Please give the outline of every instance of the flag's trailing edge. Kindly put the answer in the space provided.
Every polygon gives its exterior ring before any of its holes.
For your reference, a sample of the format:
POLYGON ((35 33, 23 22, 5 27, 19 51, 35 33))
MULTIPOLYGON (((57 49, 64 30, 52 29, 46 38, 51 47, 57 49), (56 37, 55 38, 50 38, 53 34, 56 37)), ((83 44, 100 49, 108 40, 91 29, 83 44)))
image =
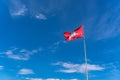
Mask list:
POLYGON ((83 26, 81 26, 79 27, 73 31, 71 32, 64 32, 64 36, 67 41, 69 41, 79 38, 83 38, 84 36, 83 30, 83 26))

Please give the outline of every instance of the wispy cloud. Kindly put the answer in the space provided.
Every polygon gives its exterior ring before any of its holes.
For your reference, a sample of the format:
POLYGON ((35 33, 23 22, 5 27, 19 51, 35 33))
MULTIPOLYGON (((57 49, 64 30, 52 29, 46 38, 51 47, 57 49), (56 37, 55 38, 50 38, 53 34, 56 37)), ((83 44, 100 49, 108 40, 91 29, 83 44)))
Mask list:
POLYGON ((11 10, 11 15, 14 16, 23 16, 25 14, 26 10, 27 10, 25 6, 24 6, 18 10, 15 11, 11 10))
POLYGON ((48 48, 51 52, 55 52, 60 45, 63 44, 68 43, 65 41, 57 41, 55 42, 50 46, 48 48))
POLYGON ((120 75, 120 64, 119 66, 120 63, 116 61, 117 62, 112 62, 104 66, 108 67, 109 71, 108 71, 104 73, 105 76, 109 76, 110 77, 105 77, 105 79, 103 80, 119 80, 120 78, 119 73, 120 75))
POLYGON ((112 69, 110 73, 110 77, 107 79, 112 80, 116 80, 120 79, 119 73, 120 75, 120 70, 118 69, 114 69, 116 68, 112 69))
POLYGON ((79 80, 81 79, 77 79, 73 78, 75 79, 60 79, 63 80, 79 80))
POLYGON ((26 6, 19 0, 11 0, 10 9, 10 14, 13 16, 21 16, 25 15, 25 14, 27 10, 26 6))
POLYGON ((42 48, 34 49, 30 51, 25 49, 21 49, 15 48, 17 49, 11 49, 4 52, 3 51, 1 55, 5 55, 9 58, 17 60, 29 60, 31 55, 33 55, 34 54, 42 51, 42 48))
POLYGON ((31 16, 40 20, 46 20, 47 19, 46 15, 52 16, 57 14, 56 13, 61 11, 65 7, 69 0, 65 1, 65 0, 58 1, 60 0, 50 0, 44 1, 36 0, 24 1, 27 3, 23 3, 25 2, 21 0, 10 0, 10 5, 9 10, 10 8, 10 14, 13 16, 22 16, 26 14, 26 13, 30 15, 28 16, 31 16))
MULTIPOLYGON (((38 10, 38 11, 33 7, 35 6, 32 6, 38 4, 34 2, 36 1, 31 2, 33 3, 31 4, 26 4, 24 3, 20 0, 11 0, 10 3, 9 9, 10 11, 11 16, 14 16, 12 17, 17 16, 24 16, 26 13, 30 15, 30 18, 32 16, 33 17, 40 20, 46 20, 47 19, 46 15, 40 12, 42 10, 38 10), (34 9, 33 11, 32 8, 34 8, 34 9), (30 7, 30 5, 31 5, 31 6, 30 7), (26 6, 27 6, 27 7, 26 8, 26 6), (32 11, 32 12, 31 13, 31 11, 32 11), (34 4, 34 3, 35 3, 35 4, 34 4)), ((29 3, 32 1, 27 1, 29 3)), ((44 13, 45 13, 45 12, 44 11, 44 13)))
POLYGON ((41 78, 24 78, 27 80, 44 80, 41 78))
POLYGON ((61 80, 57 78, 47 78, 49 79, 45 79, 48 80, 61 80))
POLYGON ((4 68, 4 66, 0 66, 0 70, 3 70, 4 68))
POLYGON ((38 19, 42 20, 46 20, 47 18, 44 14, 40 13, 38 14, 37 14, 34 16, 38 19))
POLYGON ((97 14, 89 18, 88 21, 86 19, 87 23, 86 21, 87 25, 86 23, 87 26, 84 27, 86 27, 85 29, 87 30, 85 30, 87 34, 87 36, 91 37, 89 38, 94 38, 96 40, 101 40, 113 38, 120 35, 120 29, 119 27, 120 23, 119 25, 120 19, 120 13, 119 15, 120 7, 118 3, 118 5, 112 4, 114 5, 105 5, 110 8, 108 10, 107 8, 104 12, 103 10, 100 14, 97 14), (93 22, 91 25, 91 21, 93 22))
POLYGON ((26 80, 79 80, 77 79, 65 79, 53 78, 45 78, 47 79, 39 78, 26 78, 26 80))
POLYGON ((34 0, 35 1, 29 0, 31 1, 28 1, 29 8, 30 10, 30 14, 41 13, 41 12, 47 14, 47 15, 50 14, 48 15, 57 14, 55 13, 61 10, 65 7, 65 4, 67 4, 69 0, 65 1, 65 0, 58 1, 60 0, 45 0, 47 1, 34 0), (39 7, 39 8, 38 9, 38 7, 39 7))
POLYGON ((31 69, 24 69, 26 68, 19 70, 18 74, 23 75, 34 74, 33 70, 31 69))
MULTIPOLYGON (((85 73, 85 64, 75 64, 63 62, 59 62, 52 64, 55 65, 62 66, 64 68, 57 71, 60 71, 58 72, 71 73, 85 73)), ((86 65, 88 66, 88 70, 91 71, 102 71, 104 68, 98 65, 90 64, 86 65)))
POLYGON ((38 19, 39 20, 46 20, 48 19, 47 16, 51 16, 55 15, 63 9, 64 9, 64 8, 68 2, 70 0, 65 1, 65 0, 58 1, 60 0, 49 0, 45 1, 35 0, 24 1, 20 0, 10 0, 9 6, 8 6, 10 13, 12 17, 21 16, 27 15, 28 13, 29 17, 38 19))
POLYGON ((118 28, 119 24, 118 23, 120 21, 120 19, 119 20, 120 16, 112 16, 112 14, 109 14, 109 12, 106 13, 101 17, 100 21, 99 21, 98 26, 99 26, 99 29, 97 30, 98 32, 96 32, 98 37, 97 38, 98 40, 101 40, 101 39, 109 39, 110 38, 116 37, 117 35, 120 35, 120 29, 118 28), (111 20, 109 21, 110 18, 111 17, 111 20), (112 17, 111 16, 112 16, 112 17))

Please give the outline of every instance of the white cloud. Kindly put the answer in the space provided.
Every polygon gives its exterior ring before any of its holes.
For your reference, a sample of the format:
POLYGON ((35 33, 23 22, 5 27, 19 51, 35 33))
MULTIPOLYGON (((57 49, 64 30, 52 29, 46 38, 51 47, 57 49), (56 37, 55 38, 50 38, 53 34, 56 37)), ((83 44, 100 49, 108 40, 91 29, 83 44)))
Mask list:
POLYGON ((21 49, 20 52, 24 52, 23 53, 28 51, 25 49, 21 49))
POLYGON ((41 52, 43 49, 42 48, 34 49, 30 51, 25 49, 21 49, 15 48, 17 49, 11 49, 1 53, 9 58, 17 60, 29 60, 31 55, 35 54, 36 53, 41 52))
POLYGON ((79 79, 60 79, 63 80, 81 80, 79 79))
POLYGON ((41 78, 25 78, 28 80, 44 80, 41 78))
POLYGON ((19 60, 28 60, 30 58, 28 57, 23 56, 19 55, 17 55, 11 54, 13 55, 8 55, 8 58, 19 60))
POLYGON ((25 14, 27 10, 26 6, 19 0, 11 0, 10 9, 10 14, 13 16, 21 16, 25 15, 25 14))
POLYGON ((29 69, 21 69, 18 73, 18 74, 25 75, 30 74, 34 74, 33 70, 29 69))
POLYGON ((27 13, 31 18, 31 16, 37 19, 44 20, 48 19, 47 18, 46 15, 51 15, 52 16, 57 15, 55 14, 59 11, 60 12, 65 6, 66 8, 66 3, 67 5, 69 0, 65 1, 65 0, 58 1, 60 0, 48 0, 44 2, 45 1, 35 0, 30 0, 26 1, 18 0, 10 0, 10 1, 9 5, 10 4, 9 8, 11 16, 14 16, 12 17, 17 16, 22 16, 26 14, 27 13))
POLYGON ((47 79, 45 80, 59 80, 61 79, 53 78, 49 78, 47 79))
POLYGON ((14 53, 10 50, 9 50, 4 54, 8 55, 12 55, 14 53))
POLYGON ((20 9, 15 11, 11 10, 11 15, 14 16, 23 16, 27 10, 27 9, 24 5, 22 8, 18 8, 20 9))
MULTIPOLYGON (((58 62, 52 65, 55 65, 62 66, 64 69, 57 70, 60 72, 69 73, 85 73, 85 64, 78 64, 66 63, 62 62, 58 62)), ((88 64, 87 67, 88 65, 88 70, 91 71, 102 71, 104 68, 98 65, 88 64)))
POLYGON ((37 14, 34 16, 38 19, 42 20, 46 20, 47 18, 44 14, 40 13, 38 14, 37 14))
POLYGON ((24 78, 27 80, 81 80, 79 79, 65 79, 53 78, 47 78, 45 79, 41 78, 24 78))
POLYGON ((0 66, 0 70, 3 70, 4 68, 4 66, 0 66))

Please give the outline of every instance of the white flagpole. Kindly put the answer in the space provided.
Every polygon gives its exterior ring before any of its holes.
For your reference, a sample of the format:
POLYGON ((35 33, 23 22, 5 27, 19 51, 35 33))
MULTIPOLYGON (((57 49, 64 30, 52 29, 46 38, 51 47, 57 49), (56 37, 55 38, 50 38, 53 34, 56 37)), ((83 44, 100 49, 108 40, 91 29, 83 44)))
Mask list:
MULTIPOLYGON (((86 80, 88 80, 88 70, 87 61, 86 48, 86 44, 85 37, 85 33, 84 35, 84 40, 83 38, 84 44, 84 54, 85 66, 85 70, 86 76, 86 80)), ((83 32, 84 34, 84 30, 83 28, 83 32)))

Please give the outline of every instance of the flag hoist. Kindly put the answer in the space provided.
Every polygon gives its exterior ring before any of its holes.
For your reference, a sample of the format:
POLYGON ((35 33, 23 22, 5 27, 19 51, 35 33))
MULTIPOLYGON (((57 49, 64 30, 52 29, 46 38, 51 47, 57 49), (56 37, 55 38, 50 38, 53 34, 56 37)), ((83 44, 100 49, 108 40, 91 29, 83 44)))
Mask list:
POLYGON ((85 37, 83 29, 83 26, 81 26, 79 27, 73 31, 71 32, 66 32, 65 31, 64 36, 67 41, 75 40, 73 39, 83 38, 84 46, 84 54, 85 66, 86 80, 88 80, 88 70, 87 61, 86 48, 86 44, 85 37))

